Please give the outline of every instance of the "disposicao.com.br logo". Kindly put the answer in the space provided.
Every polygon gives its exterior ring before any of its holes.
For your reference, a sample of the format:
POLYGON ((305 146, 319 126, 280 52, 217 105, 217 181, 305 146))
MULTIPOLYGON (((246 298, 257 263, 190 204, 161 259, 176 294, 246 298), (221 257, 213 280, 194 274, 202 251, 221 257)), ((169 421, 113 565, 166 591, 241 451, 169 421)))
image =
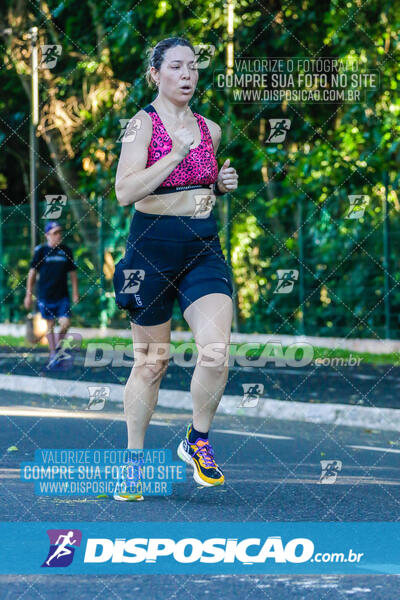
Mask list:
POLYGON ((113 539, 105 538, 91 538, 87 540, 84 558, 84 563, 105 563, 110 561, 114 563, 154 563, 161 562, 167 557, 181 564, 196 563, 233 563, 237 562, 248 565, 264 563, 270 560, 276 563, 291 563, 296 564, 308 562, 359 562, 364 553, 357 553, 350 549, 347 554, 339 552, 331 553, 314 553, 314 542, 307 538, 294 538, 284 544, 280 536, 270 536, 263 541, 261 538, 245 538, 241 540, 234 538, 210 538, 203 541, 197 538, 183 538, 177 541, 169 538, 117 538, 113 539))

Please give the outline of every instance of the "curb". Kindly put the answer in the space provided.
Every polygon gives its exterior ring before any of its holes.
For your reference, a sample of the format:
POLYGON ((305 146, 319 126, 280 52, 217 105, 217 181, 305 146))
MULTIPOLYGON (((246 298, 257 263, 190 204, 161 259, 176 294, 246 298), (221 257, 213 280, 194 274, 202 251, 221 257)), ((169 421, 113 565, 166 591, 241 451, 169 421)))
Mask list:
MULTIPOLYGON (((361 407, 361 406, 330 403, 320 404, 312 404, 295 401, 285 401, 267 398, 263 398, 257 407, 238 407, 242 401, 242 396, 233 396, 223 395, 216 414, 222 414, 280 420, 297 421, 321 424, 342 426, 363 427, 388 431, 400 431, 400 410, 391 408, 361 407)), ((10 375, 0 375, 0 389, 9 391, 48 395, 55 395, 61 398, 77 398, 85 400, 89 399, 89 386, 98 386, 102 384, 89 381, 75 381, 37 377, 10 375)), ((192 410, 192 402, 190 392, 175 390, 161 390, 159 392, 158 406, 174 409, 192 410)), ((123 403, 123 391, 125 386, 121 384, 104 384, 111 389, 109 401, 123 403)))

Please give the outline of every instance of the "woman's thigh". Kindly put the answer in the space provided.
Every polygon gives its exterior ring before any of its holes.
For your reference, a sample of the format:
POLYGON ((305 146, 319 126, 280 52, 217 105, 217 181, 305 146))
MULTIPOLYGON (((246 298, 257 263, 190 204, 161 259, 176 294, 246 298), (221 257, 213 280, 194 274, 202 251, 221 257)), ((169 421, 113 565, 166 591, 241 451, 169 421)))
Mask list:
POLYGON ((199 361, 202 365, 223 367, 226 362, 230 339, 233 311, 232 299, 229 295, 221 293, 211 293, 201 297, 188 306, 183 315, 189 326, 193 334, 201 358, 199 361))
POLYGON ((210 293, 199 298, 195 301, 184 311, 183 315, 193 333, 196 343, 205 344, 213 342, 222 343, 229 343, 232 321, 233 309, 231 297, 226 294, 220 293, 210 293))

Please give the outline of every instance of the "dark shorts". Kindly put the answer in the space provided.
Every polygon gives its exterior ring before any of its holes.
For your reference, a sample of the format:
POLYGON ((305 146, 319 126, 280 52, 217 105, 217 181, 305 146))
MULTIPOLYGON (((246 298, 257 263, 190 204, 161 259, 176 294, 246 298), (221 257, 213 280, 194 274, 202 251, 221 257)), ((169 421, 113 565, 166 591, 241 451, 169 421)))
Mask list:
POLYGON ((53 320, 57 318, 64 317, 70 317, 70 302, 68 297, 67 297, 60 300, 53 302, 42 299, 38 299, 38 308, 43 318, 47 320, 53 320))
POLYGON ((132 322, 141 325, 154 325, 163 323, 171 319, 174 300, 178 299, 182 314, 189 305, 202 296, 213 293, 221 293, 232 296, 232 284, 228 266, 225 260, 220 244, 215 217, 211 214, 207 219, 165 215, 153 215, 136 211, 133 217, 124 257, 115 265, 114 284, 116 303, 119 308, 127 310, 132 322))

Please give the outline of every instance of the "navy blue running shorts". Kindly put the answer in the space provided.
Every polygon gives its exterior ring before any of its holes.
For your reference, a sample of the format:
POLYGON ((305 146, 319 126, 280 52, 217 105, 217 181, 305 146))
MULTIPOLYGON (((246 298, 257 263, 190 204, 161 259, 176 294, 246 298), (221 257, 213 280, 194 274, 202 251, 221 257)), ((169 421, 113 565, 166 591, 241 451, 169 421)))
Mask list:
POLYGON ((212 213, 206 218, 193 218, 188 216, 154 215, 135 210, 133 217, 124 257, 117 263, 113 280, 117 307, 128 311, 131 322, 141 325, 157 325, 167 321, 172 317, 173 303, 177 298, 182 314, 189 305, 202 296, 213 293, 222 293, 232 297, 232 284, 228 266, 224 257, 219 240, 216 221, 212 213))
POLYGON ((69 296, 56 301, 48 301, 44 299, 38 299, 37 305, 40 312, 43 318, 47 320, 53 320, 57 318, 68 317, 68 319, 71 315, 69 296))

